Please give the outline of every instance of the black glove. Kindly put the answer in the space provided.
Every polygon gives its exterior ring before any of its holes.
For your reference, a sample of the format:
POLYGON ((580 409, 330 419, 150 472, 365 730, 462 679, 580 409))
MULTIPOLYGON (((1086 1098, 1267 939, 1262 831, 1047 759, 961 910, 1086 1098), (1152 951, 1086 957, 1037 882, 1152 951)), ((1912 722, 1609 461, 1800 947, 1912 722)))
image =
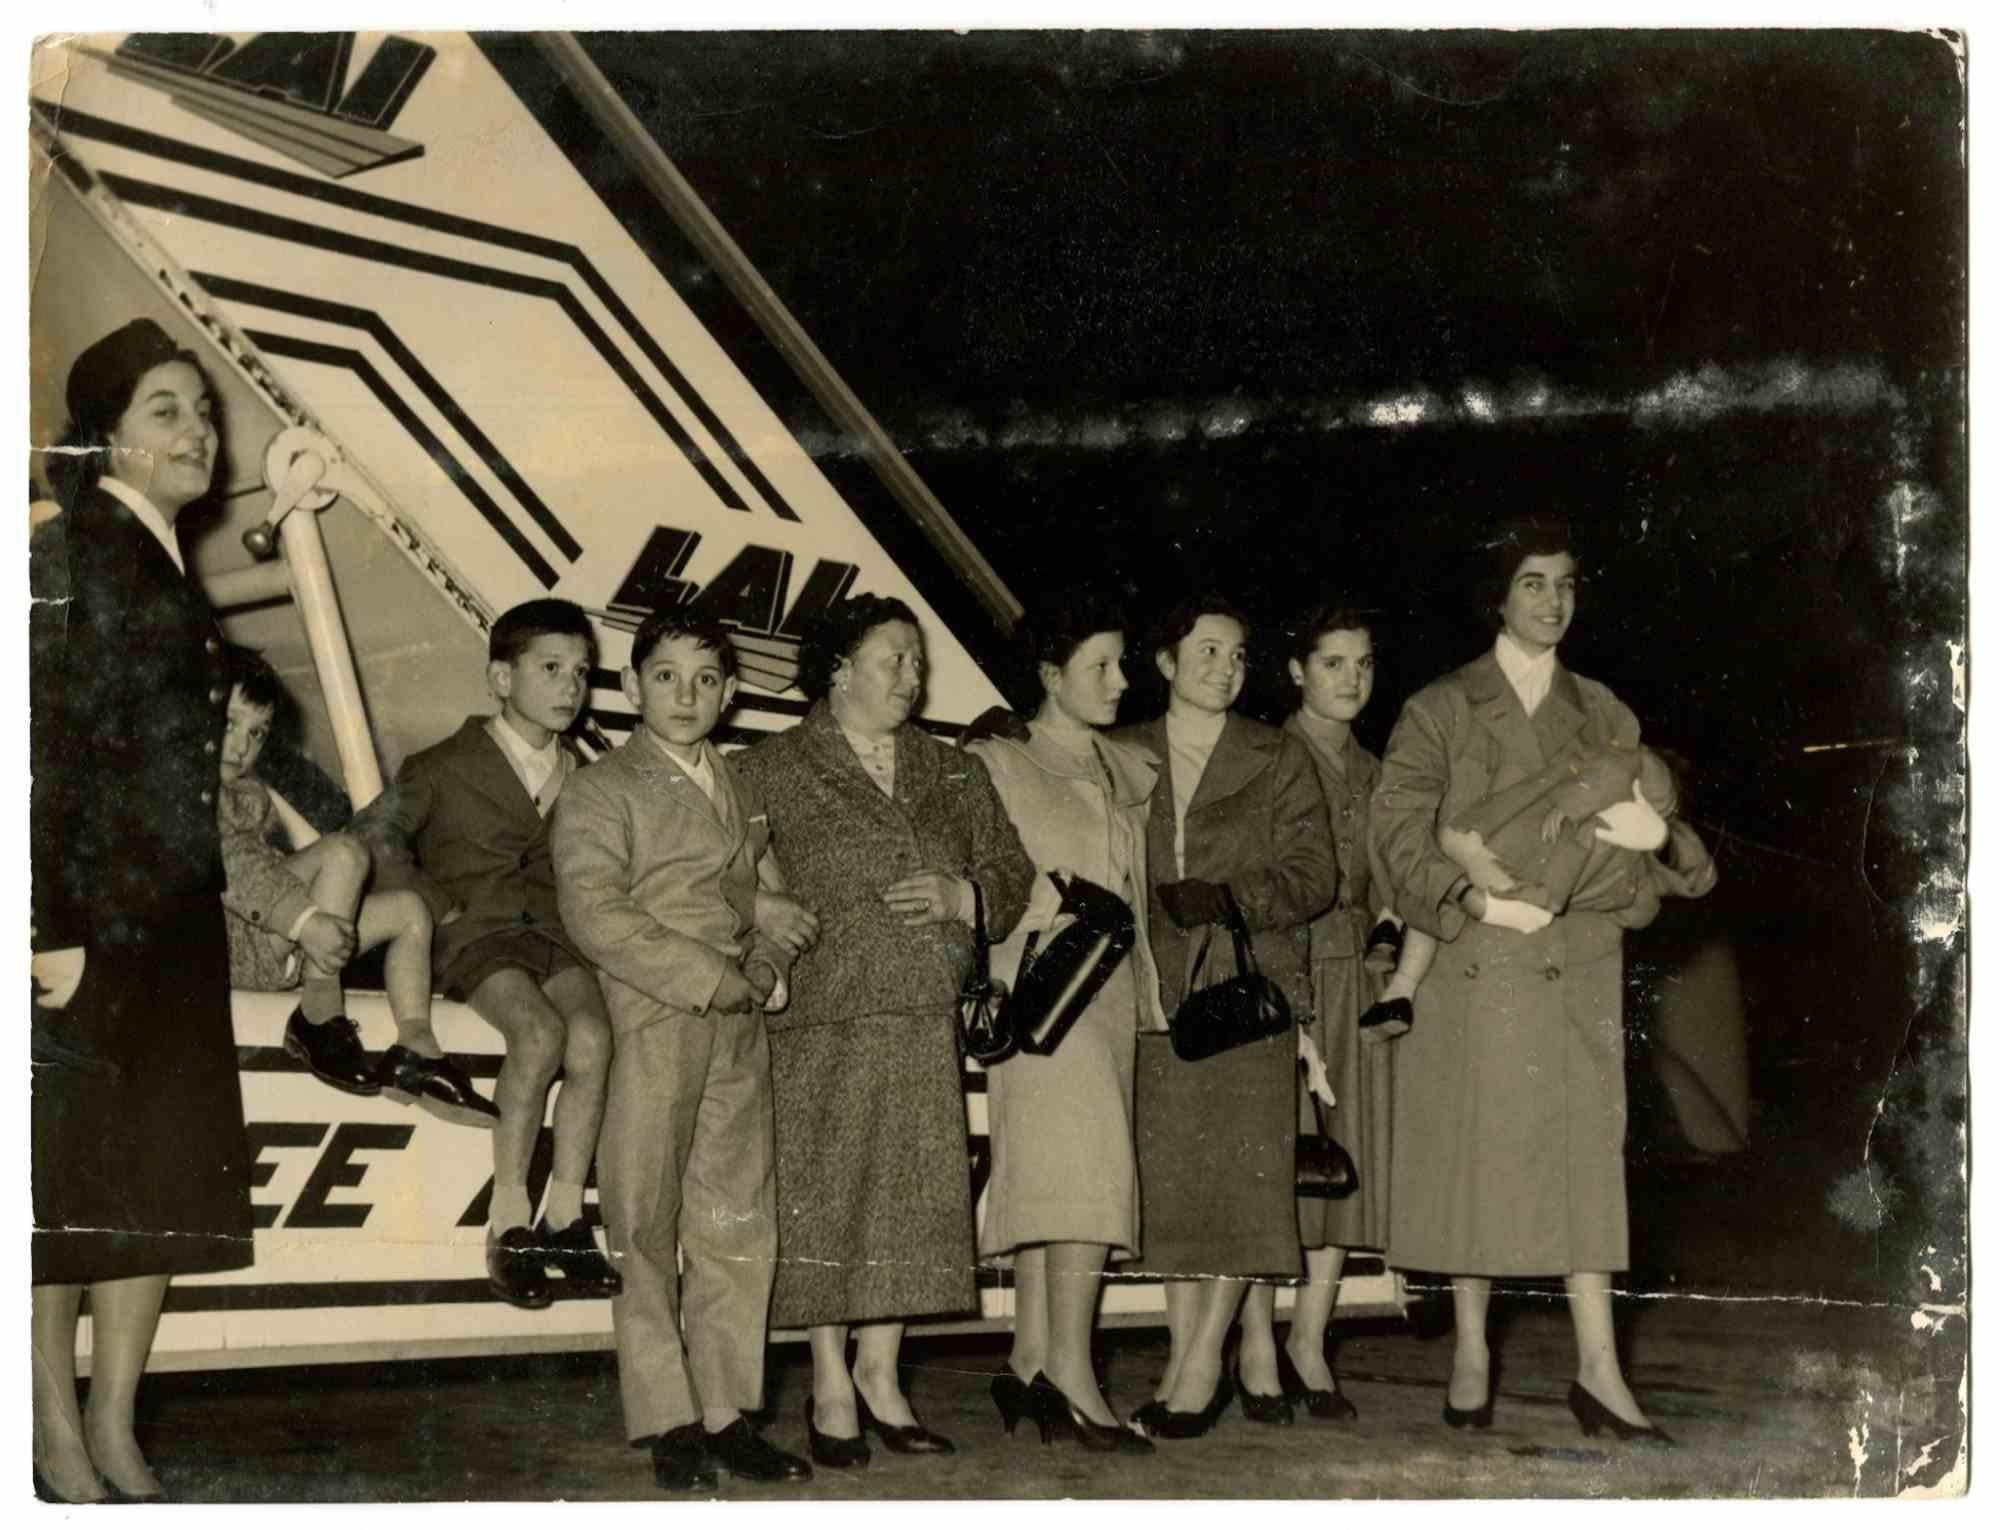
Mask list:
POLYGON ((1162 884, 1157 890, 1161 901, 1173 922, 1182 929, 1190 929, 1200 925, 1226 923, 1228 918, 1228 893, 1226 885, 1194 879, 1185 879, 1177 882, 1162 884))
POLYGON ((1004 706, 996 705, 987 709, 962 730, 957 742, 960 748, 990 738, 1004 738, 1019 743, 1027 743, 1031 737, 1028 725, 1020 716, 1004 706))

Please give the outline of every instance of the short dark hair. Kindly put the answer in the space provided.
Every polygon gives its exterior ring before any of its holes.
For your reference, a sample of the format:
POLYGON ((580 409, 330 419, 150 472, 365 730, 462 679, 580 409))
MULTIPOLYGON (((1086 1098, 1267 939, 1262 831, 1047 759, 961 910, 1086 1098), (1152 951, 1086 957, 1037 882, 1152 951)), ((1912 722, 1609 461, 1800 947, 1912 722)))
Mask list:
POLYGON ((1352 601, 1340 599, 1325 603, 1308 612, 1304 618, 1288 629, 1287 658, 1303 665, 1309 660, 1323 637, 1332 631, 1364 631, 1373 639, 1379 613, 1352 601))
POLYGON ((1497 524, 1482 546, 1484 554, 1475 599, 1480 613, 1490 619, 1504 605, 1515 575, 1526 558, 1568 553, 1581 566, 1571 528, 1564 519, 1544 512, 1528 512, 1507 517, 1497 524))
POLYGON ((1171 609, 1155 628, 1151 647, 1155 656, 1163 652, 1173 653, 1204 616, 1219 616, 1232 620, 1241 628, 1247 642, 1252 630, 1249 620, 1235 604, 1219 593, 1205 592, 1186 598, 1171 609))
POLYGON ((849 659, 874 628, 900 622, 922 629, 913 611, 900 598, 863 594, 833 603, 815 620, 802 643, 797 683, 802 693, 812 701, 824 697, 830 688, 833 674, 843 660, 849 659))
POLYGON ((222 481, 221 456, 227 439, 221 416, 223 404, 198 354, 173 340, 156 322, 137 319, 91 344, 73 361, 64 396, 70 417, 54 451, 48 454, 43 467, 57 502, 68 508, 100 481, 108 468, 110 434, 130 407, 138 384, 152 368, 175 361, 187 362, 201 375, 208 392, 218 441, 216 470, 211 486, 222 481))
POLYGON ((1101 590, 1078 590, 1043 598, 1026 614, 1016 634, 1032 684, 1031 695, 1040 696, 1040 665, 1065 666, 1081 646, 1097 635, 1108 632, 1129 635, 1131 625, 1124 602, 1101 590))
POLYGON ((273 711, 274 715, 283 711, 289 702, 289 694, 273 667, 256 650, 230 642, 225 649, 226 674, 232 688, 240 689, 246 703, 273 711))
POLYGON ((692 613, 683 605, 658 608, 643 621, 633 638, 629 666, 637 672, 662 643, 678 638, 693 641, 698 647, 715 651, 724 678, 734 678, 738 667, 737 654, 728 629, 721 622, 692 613))
POLYGON ((594 646, 594 634, 587 615, 579 605, 561 598, 548 597, 529 601, 511 608, 494 622, 489 636, 489 661, 513 664, 538 637, 550 635, 577 636, 594 646))

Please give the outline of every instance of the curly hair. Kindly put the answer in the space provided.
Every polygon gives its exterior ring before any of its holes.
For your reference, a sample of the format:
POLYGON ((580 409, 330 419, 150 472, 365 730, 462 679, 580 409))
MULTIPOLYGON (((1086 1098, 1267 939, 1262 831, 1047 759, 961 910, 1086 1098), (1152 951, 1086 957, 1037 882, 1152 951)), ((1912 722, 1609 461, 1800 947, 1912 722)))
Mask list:
POLYGON ((1123 604, 1109 593, 1097 590, 1079 590, 1046 598, 1028 612, 1016 633, 1021 672, 1019 679, 1023 702, 1038 704, 1044 689, 1040 672, 1044 664, 1061 669, 1087 641, 1105 632, 1129 635, 1133 625, 1123 604))
POLYGON ((865 594, 853 596, 830 605, 812 624, 802 642, 797 683, 802 693, 810 700, 822 699, 831 687, 833 673, 841 662, 850 658, 874 628, 895 622, 921 627, 913 611, 902 600, 893 597, 865 594))

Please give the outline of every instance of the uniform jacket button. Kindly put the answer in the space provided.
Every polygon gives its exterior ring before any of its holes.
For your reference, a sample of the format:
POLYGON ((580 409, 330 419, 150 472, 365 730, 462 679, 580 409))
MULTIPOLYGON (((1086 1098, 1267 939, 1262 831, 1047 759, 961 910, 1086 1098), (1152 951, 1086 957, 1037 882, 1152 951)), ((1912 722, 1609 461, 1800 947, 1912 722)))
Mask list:
POLYGON ((203 790, 200 794, 200 800, 203 804, 208 805, 213 803, 213 794, 207 790, 203 790))
POLYGON ((221 651, 221 644, 218 638, 212 635, 205 639, 204 644, 205 651, 211 655, 218 655, 221 651))
POLYGON ((213 756, 217 753, 217 744, 212 739, 204 743, 204 750, 205 754, 213 756))
POLYGON ((1545 978, 1551 982, 1559 980, 1562 974, 1560 968, 1553 964, 1549 964, 1545 969, 1545 978))
POLYGON ((1467 965, 1464 976, 1469 979, 1476 978, 1479 972, 1479 967, 1477 963, 1467 965))
POLYGON ((211 703, 220 704, 227 700, 228 691, 221 686, 211 687, 207 697, 211 703))

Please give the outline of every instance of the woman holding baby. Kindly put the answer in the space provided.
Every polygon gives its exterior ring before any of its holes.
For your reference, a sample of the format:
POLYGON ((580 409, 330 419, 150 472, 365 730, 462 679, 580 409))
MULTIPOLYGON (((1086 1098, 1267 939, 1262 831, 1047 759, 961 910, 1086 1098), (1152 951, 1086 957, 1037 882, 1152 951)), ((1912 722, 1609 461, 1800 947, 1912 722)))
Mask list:
POLYGON ((1628 1265, 1622 994, 1622 935, 1657 912, 1659 893, 1698 897, 1714 884, 1714 868, 1697 837, 1639 789, 1580 828, 1529 812, 1489 842, 1453 832, 1474 808, 1560 763, 1638 747, 1638 721, 1605 686, 1567 671, 1555 655, 1575 612, 1578 566, 1566 527, 1527 517, 1499 529, 1483 598, 1500 618, 1495 647, 1410 698, 1389 741, 1370 817, 1370 840, 1411 938, 1441 942, 1416 994, 1414 1028, 1395 1044, 1395 1111, 1390 1202, 1390 1263, 1452 1274, 1457 1342, 1443 1416, 1452 1427, 1489 1428, 1494 1410, 1485 1322, 1493 1277, 1563 1275, 1576 1334, 1579 1367, 1567 1401, 1584 1433, 1668 1445, 1626 1386, 1614 1344, 1610 1275, 1628 1265), (1537 878, 1557 829, 1598 841, 1568 900, 1551 899, 1537 878))

